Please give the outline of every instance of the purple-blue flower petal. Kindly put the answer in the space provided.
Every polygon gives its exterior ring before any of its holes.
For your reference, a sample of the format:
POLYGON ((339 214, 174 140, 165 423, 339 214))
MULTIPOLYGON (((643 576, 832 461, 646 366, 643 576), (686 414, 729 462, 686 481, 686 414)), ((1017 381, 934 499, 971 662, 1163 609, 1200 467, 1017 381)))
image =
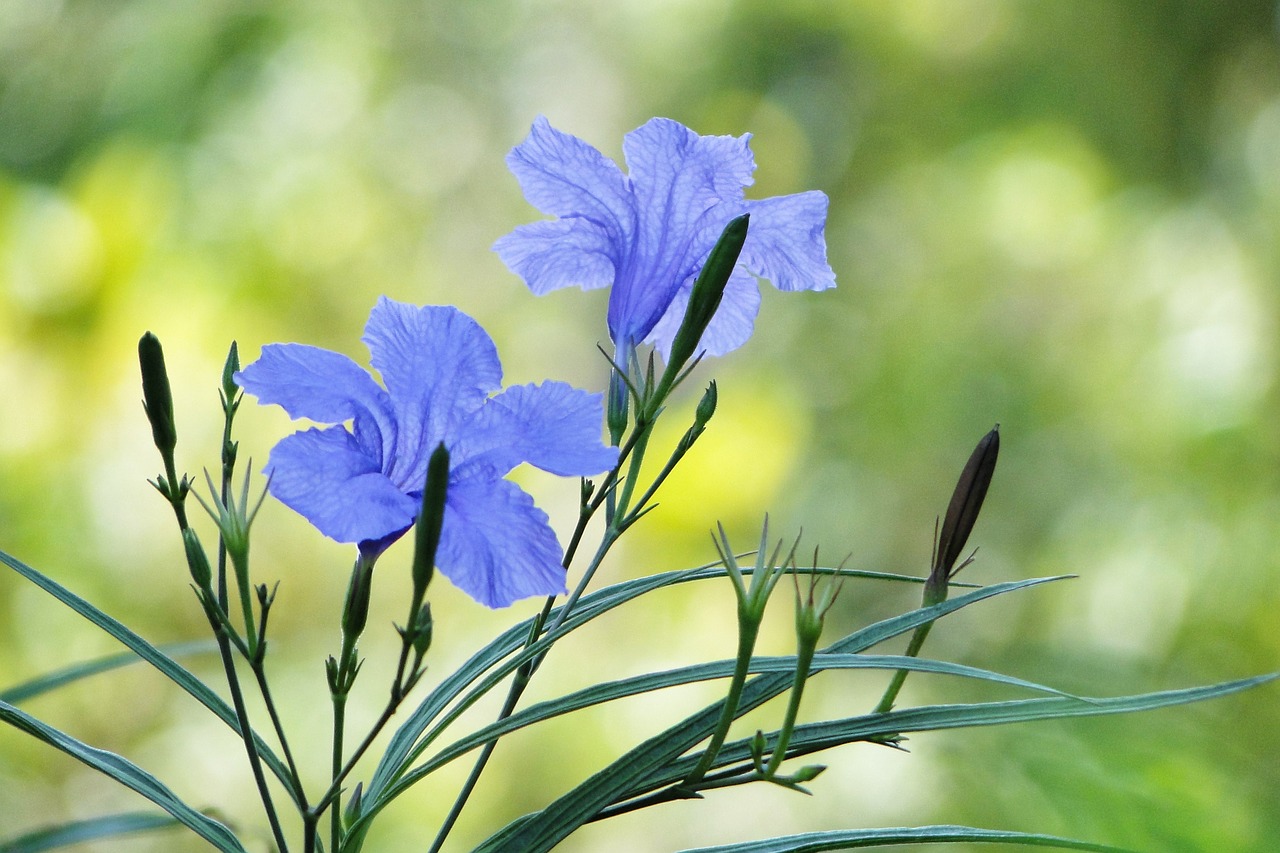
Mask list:
POLYGON ((703 212, 717 204, 742 200, 743 188, 753 183, 754 159, 748 144, 750 136, 701 136, 672 119, 654 118, 624 137, 623 148, 642 221, 648 226, 657 226, 653 233, 660 234, 664 229, 678 233, 690 231, 703 212))
POLYGON ((455 457, 463 460, 453 469, 459 478, 494 478, 503 476, 519 463, 526 462, 554 474, 565 476, 583 476, 605 472, 616 463, 619 449, 603 445, 600 437, 603 414, 603 395, 586 393, 561 382, 548 381, 538 385, 530 384, 510 387, 494 397, 467 423, 455 457))
POLYGON ((627 180, 616 164, 581 139, 554 129, 542 115, 533 122, 529 136, 509 153, 505 161, 518 181, 527 200, 544 214, 562 217, 584 217, 607 229, 614 239, 622 240, 633 231, 634 210, 627 180))
POLYGON ((370 457, 351 434, 341 426, 322 430, 314 429, 298 432, 281 440, 271 451, 267 471, 270 476, 269 488, 273 496, 308 519, 321 533, 340 542, 358 542, 381 538, 410 527, 418 510, 417 501, 405 494, 382 473, 378 459, 370 457))
POLYGON ((494 243, 493 248, 507 267, 520 276, 536 296, 564 287, 576 286, 585 290, 608 286, 614 281, 617 261, 615 253, 618 249, 607 229, 589 220, 577 217, 569 219, 539 222, 520 226, 494 243))
POLYGON ((484 404, 490 392, 500 388, 502 372, 496 349, 491 339, 475 321, 455 308, 439 306, 416 307, 382 297, 372 311, 363 338, 371 353, 371 363, 382 374, 399 426, 399 441, 388 477, 405 491, 421 490, 430 453, 442 439, 449 446, 457 433, 458 425, 484 404))
POLYGON ((553 595, 565 593, 565 572, 561 565, 563 554, 545 514, 535 506, 531 497, 508 480, 481 480, 450 481, 437 559, 438 567, 457 587, 479 602, 491 608, 504 607, 517 600, 532 596, 553 595))
POLYGON ((816 190, 802 193, 746 202, 747 209, 752 215, 746 241, 738 265, 770 281, 781 291, 824 290, 835 286, 835 274, 827 262, 824 232, 828 203, 826 195, 816 190))
POLYGON ((740 138, 700 136, 670 119, 654 119, 627 135, 623 146, 630 172, 639 225, 630 262, 620 272, 610 296, 608 324, 616 342, 637 342, 649 336, 685 279, 711 248, 719 231, 708 241, 699 238, 705 222, 721 229, 733 215, 754 167, 747 134, 740 138))
POLYGON ((326 424, 335 424, 354 419, 357 435, 365 452, 381 459, 396 442, 395 418, 387 394, 366 371, 345 355, 302 344, 272 344, 264 347, 258 359, 235 374, 234 379, 241 388, 257 397, 261 404, 278 404, 293 418, 304 418, 326 424))
MULTIPOLYGON (((812 192, 758 201, 744 199, 743 188, 751 184, 755 161, 748 145, 750 136, 700 136, 672 119, 654 119, 626 136, 623 146, 630 174, 625 177, 592 146, 550 127, 545 118, 538 117, 528 138, 507 159, 531 203, 560 221, 521 227, 494 245, 504 260, 538 294, 566 285, 597 286, 614 270, 607 318, 610 335, 621 351, 645 339, 666 353, 678 323, 689 286, 729 219, 748 211, 753 217, 738 268, 770 280, 781 290, 820 290, 834 286, 834 275, 826 260, 824 231, 828 200, 822 193, 812 192)), ((760 298, 738 277, 703 339, 703 348, 710 354, 722 354, 741 345, 750 335, 760 298)))

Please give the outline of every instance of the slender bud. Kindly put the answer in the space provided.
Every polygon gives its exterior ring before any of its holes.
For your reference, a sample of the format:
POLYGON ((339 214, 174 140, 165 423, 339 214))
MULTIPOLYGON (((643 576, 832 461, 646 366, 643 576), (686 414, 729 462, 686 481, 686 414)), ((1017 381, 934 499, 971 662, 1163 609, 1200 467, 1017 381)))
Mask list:
POLYGON ((718 400, 717 383, 713 380, 709 384, 695 411, 695 427, 701 432, 714 414, 718 400))
POLYGON ((612 445, 619 445, 627 427, 629 402, 629 390, 623 379, 622 368, 616 365, 611 373, 607 401, 606 419, 612 445))
POLYGON ((361 815, 362 809, 363 787, 363 783, 358 781, 345 808, 343 818, 344 827, 349 828, 361 815))
POLYGON ((238 347, 236 342, 232 341, 223 371, 221 388, 224 400, 224 405, 231 405, 234 401, 239 389, 234 379, 234 374, 240 371, 240 363, 238 355, 238 347))
POLYGON ((361 556, 354 565, 342 616, 342 630, 345 637, 353 640, 361 635, 367 623, 372 583, 373 563, 361 556))
POLYGON ((668 361, 668 372, 677 371, 694 355, 705 330, 720 304, 723 294, 747 236, 749 214, 743 214, 728 223, 709 255, 705 265, 694 283, 683 320, 673 340, 668 361))
POLYGON ((963 469, 952 496, 942 525, 930 578, 931 583, 944 583, 958 571, 955 565, 976 522, 995 469, 999 450, 998 424, 980 440, 963 469))
POLYGON ((707 424, 715 412, 717 400, 717 390, 716 383, 711 381, 696 409, 694 422, 683 435, 673 455, 673 461, 679 460, 692 446, 705 430, 707 424))
POLYGON ((428 465, 421 505, 415 533, 415 550, 412 568, 412 576, 415 600, 420 600, 432 577, 445 511, 449 473, 450 453, 441 441, 432 453, 428 465))
POLYGON ((144 396, 144 408, 151 425, 155 445, 167 462, 171 460, 176 444, 176 430, 172 395, 161 345, 155 334, 148 332, 139 340, 138 349, 144 396))
POLYGON ((420 610, 413 627, 414 632, 413 644, 415 652, 419 658, 425 656, 430 647, 433 635, 433 619, 429 602, 425 603, 420 610))
POLYGON ((198 589, 203 590, 210 588, 212 572, 208 558, 193 528, 185 527, 182 531, 185 552, 190 574, 198 589))

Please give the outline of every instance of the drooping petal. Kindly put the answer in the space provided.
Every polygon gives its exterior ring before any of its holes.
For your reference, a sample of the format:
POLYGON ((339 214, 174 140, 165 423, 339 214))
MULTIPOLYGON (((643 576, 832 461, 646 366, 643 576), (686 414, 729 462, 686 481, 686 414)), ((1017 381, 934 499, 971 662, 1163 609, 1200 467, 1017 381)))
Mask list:
POLYGON ((575 216, 589 219, 606 230, 614 241, 623 241, 634 229, 634 208, 627 180, 617 165, 583 140, 552 128, 544 116, 535 119, 528 137, 508 154, 505 162, 518 181, 526 199, 544 214, 565 217, 575 216))
POLYGON ((783 291, 822 290, 835 286, 835 275, 827 261, 824 233, 828 204, 826 194, 816 191, 746 202, 746 206, 751 215, 750 229, 739 260, 741 265, 783 291))
POLYGON ((603 416, 603 395, 586 393, 561 382, 550 381, 537 385, 531 384, 510 387, 490 400, 464 427, 463 435, 454 458, 460 460, 453 470, 460 479, 501 477, 523 461, 552 473, 562 476, 581 476, 601 473, 611 468, 617 460, 618 448, 605 446, 601 440, 603 416))
POLYGON ((412 523, 418 508, 417 502, 405 494, 381 472, 378 460, 367 455, 353 436, 342 426, 298 432, 281 440, 272 450, 266 470, 270 476, 270 492, 279 500, 306 518, 325 535, 340 542, 359 542, 381 538, 408 528, 412 523))
POLYGON ((544 513, 535 506, 531 497, 509 481, 476 479, 458 482, 451 479, 446 504, 446 511, 437 557, 437 566, 457 587, 479 602, 491 608, 504 607, 517 600, 531 596, 560 594, 566 591, 561 549, 544 513))
MULTIPOLYGON (((751 337, 761 301, 758 282, 754 276, 737 267, 728 280, 720 305, 703 334, 696 351, 715 357, 722 356, 743 345, 751 337)), ((652 344, 666 358, 684 316, 694 281, 690 278, 677 294, 668 310, 653 330, 646 342, 652 344)))
POLYGON ((564 287, 576 286, 585 290, 608 286, 614 282, 619 250, 606 229, 587 219, 575 217, 562 220, 538 222, 518 227, 494 243, 493 248, 510 270, 520 276, 536 296, 564 287))
POLYGON ((366 371, 345 355, 302 344, 272 344, 264 347, 259 358, 234 375, 235 382, 247 392, 257 397, 260 404, 278 404, 293 418, 305 418, 322 423, 335 424, 354 419, 357 436, 365 453, 383 459, 396 441, 395 418, 387 394, 366 371))
POLYGON ((496 348, 487 333, 472 319, 455 308, 443 306, 413 306, 381 297, 370 315, 363 339, 371 352, 371 363, 383 376, 400 431, 394 462, 388 473, 394 483, 405 491, 420 490, 430 453, 440 441, 454 438, 459 423, 484 404, 489 393, 500 387, 502 374, 496 348))

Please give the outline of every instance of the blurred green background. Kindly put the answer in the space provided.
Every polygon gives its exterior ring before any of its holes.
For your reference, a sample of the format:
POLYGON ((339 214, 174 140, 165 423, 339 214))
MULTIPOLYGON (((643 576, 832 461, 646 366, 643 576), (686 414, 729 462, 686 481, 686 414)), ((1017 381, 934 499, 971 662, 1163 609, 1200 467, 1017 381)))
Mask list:
MULTIPOLYGON (((967 610, 936 629, 925 652, 1090 694, 1114 694, 1214 682, 1279 668, 1280 394, 1276 381, 1280 212, 1280 49, 1275 2, 954 0, 879 2, 492 0, 411 3, 0 0, 0 545, 160 643, 203 635, 167 509, 144 481, 159 469, 141 409, 134 346, 147 328, 161 336, 177 386, 180 466, 195 474, 217 462, 217 375, 232 337, 248 361, 268 341, 301 340, 367 358, 357 339, 376 296, 459 305, 494 334, 511 383, 555 377, 602 389, 603 293, 561 292, 535 300, 488 249, 494 239, 535 217, 501 161, 538 113, 616 158, 623 134, 655 114, 674 117, 702 133, 754 133, 758 197, 818 188, 832 197, 827 243, 840 288, 823 294, 766 294, 755 337, 745 348, 698 371, 720 381, 721 410, 662 504, 603 571, 604 581, 708 561, 707 529, 719 518, 745 548, 769 509, 774 529, 860 568, 923 573, 934 523, 973 444, 997 420, 1002 426, 1002 461, 973 541, 982 548, 967 578, 982 582, 1067 573, 1081 577, 967 610)), ((1256 851, 1280 848, 1280 714, 1275 687, 1205 705, 1133 717, 914 736, 910 755, 864 746, 834 753, 810 800, 778 789, 739 789, 588 829, 563 850, 659 851, 808 828, 945 823, 1055 832, 1152 851, 1256 851)), ((94 744, 128 754, 190 800, 249 828, 257 818, 236 741, 163 679, 141 668, 97 678, 29 703, 26 709, 94 744)), ((351 555, 279 505, 267 504, 254 551, 260 579, 281 578, 272 655, 287 718, 320 744, 327 728, 321 658, 337 649, 336 617, 351 555)), ((456 850, 553 797, 715 690, 650 697, 560 722, 504 746, 454 836, 456 850)), ((550 660, 532 700, 601 678, 733 653, 728 585, 663 597, 609 621, 550 660)), ((45 823, 143 806, 138 798, 12 730, 0 731, 0 838, 45 823)), ((99 633, 14 575, 0 576, 0 687, 115 648, 99 633)), ((535 604, 488 614, 437 579, 431 680, 535 604)), ((380 701, 407 583, 403 545, 381 562, 358 720, 380 701)), ((461 765, 387 812, 372 851, 422 851, 452 798, 461 765)), ((848 583, 828 625, 832 634, 911 606, 915 590, 848 583)), ((873 705, 885 679, 842 675, 816 680, 804 716, 857 714, 873 705)), ((248 400, 242 410, 241 455, 257 468, 289 420, 248 400)), ((905 700, 942 703, 1013 695, 952 680, 913 677, 905 700)), ((564 532, 573 516, 577 484, 518 473, 564 532)), ((206 850, 180 832, 83 850, 206 850)), ((786 654, 791 644, 786 592, 761 651, 786 654)), ((676 435, 694 400, 689 391, 670 413, 676 435)), ((189 662, 216 680, 212 659, 189 662)), ((319 784, 324 748, 309 763, 319 784)))

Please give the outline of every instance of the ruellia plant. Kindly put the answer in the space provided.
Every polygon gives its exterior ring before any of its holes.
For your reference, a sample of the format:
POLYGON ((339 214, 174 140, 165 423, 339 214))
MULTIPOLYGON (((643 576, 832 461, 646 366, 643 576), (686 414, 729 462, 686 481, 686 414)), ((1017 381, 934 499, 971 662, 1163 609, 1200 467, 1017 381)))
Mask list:
MULTIPOLYGON (((756 782, 821 796, 823 766, 812 757, 855 742, 897 748, 909 733, 1060 718, 1129 713, 1223 697, 1271 681, 1275 674, 1206 686, 1116 697, 1085 697, 1003 674, 921 656, 932 625, 956 611, 1062 579, 1048 576, 979 586, 956 581, 996 467, 1001 433, 986 432, 964 466, 937 529, 931 571, 923 577, 826 565, 765 524, 746 550, 711 519, 710 563, 599 585, 592 581, 615 545, 651 512, 670 475, 704 438, 717 409, 718 386, 708 381, 679 440, 661 447, 654 426, 673 415, 672 393, 751 338, 760 306, 759 279, 786 291, 824 291, 836 284, 825 247, 827 196, 815 191, 759 200, 744 198, 755 166, 747 137, 701 136, 674 121, 655 118, 625 137, 626 172, 589 145, 539 119, 506 160, 528 200, 549 218, 513 229, 493 249, 536 295, 563 287, 610 288, 598 392, 553 380, 505 387, 497 346, 481 325, 455 307, 377 300, 362 335, 376 377, 347 355, 297 343, 269 344, 244 367, 232 343, 218 386, 223 438, 214 471, 196 479, 176 469, 177 420, 161 342, 149 332, 138 342, 144 409, 163 468, 151 482, 173 516, 187 567, 172 578, 194 590, 193 631, 202 617, 221 664, 221 684, 207 683, 177 662, 192 646, 158 647, 46 574, 1 551, 0 562, 119 641, 123 651, 0 692, 0 719, 143 796, 154 808, 38 828, 0 843, 4 853, 53 849, 88 840, 184 828, 223 853, 245 853, 252 838, 268 837, 276 851, 351 853, 373 849, 375 824, 409 788, 428 785, 453 804, 444 819, 421 823, 418 850, 443 850, 503 739, 551 719, 695 681, 723 683, 723 698, 640 733, 631 748, 537 809, 491 831, 476 851, 522 853, 551 850, 588 823, 756 782), (261 805, 261 824, 233 825, 214 802, 188 803, 131 759, 95 748, 21 709, 35 695, 133 661, 156 669, 239 737, 245 778, 261 805), (291 638, 272 631, 272 607, 287 591, 249 557, 258 511, 268 495, 304 517, 324 537, 355 546, 333 650, 322 661, 333 726, 321 743, 303 740, 276 700, 268 662, 291 638), (582 627, 627 609, 653 607, 653 593, 687 584, 731 584, 736 604, 736 656, 608 680, 531 703, 525 694, 546 659, 582 627), (450 673, 429 666, 435 629, 431 602, 437 571, 481 607, 499 609, 531 597, 543 599, 541 610, 492 637, 475 637, 472 656, 450 673), (246 394, 311 424, 274 444, 261 481, 242 471, 234 428, 246 394), (808 719, 803 698, 809 679, 834 670, 881 670, 888 686, 853 717, 808 719), (825 639, 826 616, 846 590, 917 584, 921 606, 825 639), (1027 693, 1023 698, 902 708, 899 691, 912 672, 985 682, 1027 693), (576 523, 561 532, 508 473, 523 463, 581 482, 576 523), (379 558, 393 546, 412 550, 410 593, 391 614, 371 612, 379 558), (781 586, 794 603, 795 653, 776 657, 756 652, 766 608, 781 586), (399 640, 389 683, 368 684, 360 642, 370 622, 394 622, 399 640), (352 727, 345 709, 361 689, 386 698, 368 727, 352 727), (772 729, 743 730, 743 717, 776 697, 781 711, 772 729), (472 768, 458 788, 444 784, 436 772, 458 760, 472 768), (501 697, 498 714, 483 724, 467 711, 494 694, 501 697), (878 651, 898 637, 908 644, 901 655, 878 651)), ((703 848, 703 852, 819 851, 920 843, 997 843, 1108 852, 1106 841, 950 825, 829 830, 703 848)))

